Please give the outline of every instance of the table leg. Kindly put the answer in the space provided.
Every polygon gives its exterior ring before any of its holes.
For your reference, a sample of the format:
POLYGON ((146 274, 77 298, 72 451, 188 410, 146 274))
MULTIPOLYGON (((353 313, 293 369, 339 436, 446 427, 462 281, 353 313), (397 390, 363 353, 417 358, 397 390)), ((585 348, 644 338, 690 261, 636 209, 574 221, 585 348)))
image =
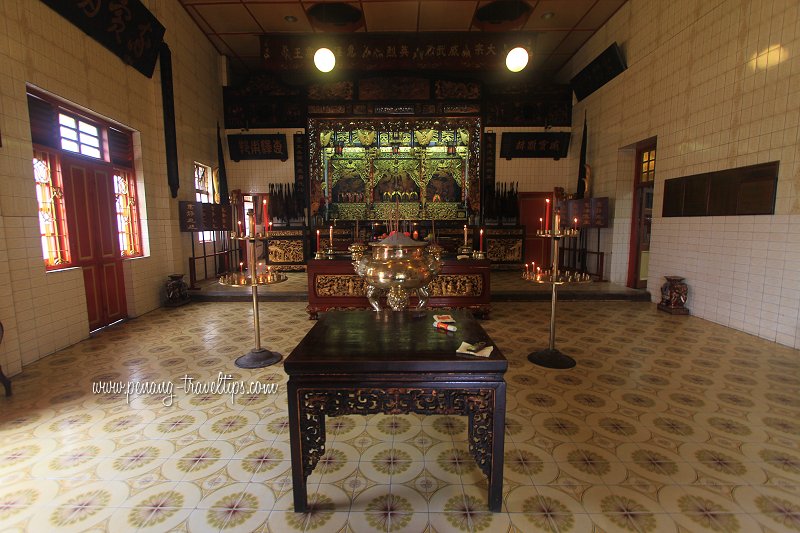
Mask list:
POLYGON ((503 477, 505 406, 506 386, 504 382, 498 383, 493 392, 485 395, 470 395, 469 400, 469 413, 468 437, 470 450, 477 464, 486 476, 489 484, 488 495, 488 507, 493 512, 500 512, 502 505, 502 491, 503 477))
POLYGON ((287 386, 289 424, 291 455, 292 481, 293 489, 294 508, 295 512, 305 512, 307 509, 307 497, 306 476, 304 472, 304 467, 302 438, 300 425, 299 400, 297 386, 289 382, 287 386))
POLYGON ((488 492, 489 508, 492 512, 502 512, 502 488, 503 482, 504 448, 505 415, 506 405, 506 386, 505 382, 501 382, 496 389, 493 410, 494 415, 493 422, 493 435, 491 463, 491 469, 489 479, 489 488, 488 492))

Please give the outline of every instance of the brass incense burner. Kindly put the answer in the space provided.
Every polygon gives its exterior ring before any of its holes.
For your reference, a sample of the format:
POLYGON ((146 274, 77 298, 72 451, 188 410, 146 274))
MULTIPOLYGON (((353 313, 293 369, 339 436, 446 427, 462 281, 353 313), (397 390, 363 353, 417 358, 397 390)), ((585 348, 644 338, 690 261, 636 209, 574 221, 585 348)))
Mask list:
POLYGON ((386 292, 387 303, 392 310, 402 310, 408 307, 410 291, 415 291, 419 299, 417 310, 425 307, 429 298, 428 285, 439 272, 442 267, 437 254, 425 253, 427 243, 414 240, 396 231, 388 237, 376 243, 369 243, 372 250, 371 255, 365 255, 353 263, 356 273, 364 279, 367 286, 367 297, 372 307, 377 311, 381 310, 379 297, 386 292))

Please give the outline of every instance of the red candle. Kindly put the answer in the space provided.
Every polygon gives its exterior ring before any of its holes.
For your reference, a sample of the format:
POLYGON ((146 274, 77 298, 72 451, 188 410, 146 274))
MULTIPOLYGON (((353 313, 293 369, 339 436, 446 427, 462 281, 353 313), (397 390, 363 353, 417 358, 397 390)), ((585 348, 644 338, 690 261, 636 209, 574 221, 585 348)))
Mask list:
POLYGON ((548 197, 546 200, 545 222, 545 230, 549 230, 550 228, 550 200, 548 197))
POLYGON ((578 221, 577 216, 576 219, 575 217, 573 221, 574 223, 574 229, 578 230, 577 229, 578 225, 578 221))
POLYGON ((479 236, 479 251, 483 252, 483 238, 484 230, 482 229, 480 229, 479 236))
POLYGON ((316 231, 316 249, 319 250, 320 248, 320 231, 318 228, 316 231))
POLYGON ((267 199, 263 199, 262 206, 262 214, 264 221, 265 226, 268 220, 267 203, 267 199))
POLYGON ((329 242, 331 249, 333 246, 333 228, 332 224, 329 228, 329 242))
POLYGON ((540 230, 544 231, 542 230, 544 229, 543 227, 543 218, 541 217, 539 218, 540 226, 540 230))
POLYGON ((467 225, 464 225, 463 231, 464 235, 464 246, 467 246, 467 225))
POLYGON ((238 222, 238 231, 237 236, 243 236, 242 227, 242 222, 240 219, 238 222))
POLYGON ((243 262, 240 262, 240 273, 243 273, 243 262))

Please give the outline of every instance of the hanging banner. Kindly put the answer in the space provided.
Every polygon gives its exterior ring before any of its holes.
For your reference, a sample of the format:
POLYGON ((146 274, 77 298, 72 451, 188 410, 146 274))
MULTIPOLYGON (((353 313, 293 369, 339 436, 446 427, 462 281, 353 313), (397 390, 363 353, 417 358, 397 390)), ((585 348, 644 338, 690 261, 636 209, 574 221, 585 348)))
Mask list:
POLYGON ((558 159, 567 156, 571 133, 567 132, 521 132, 519 133, 502 133, 501 142, 500 157, 508 159, 517 158, 549 158, 558 159))
POLYGON ((47 5, 95 40, 115 54, 124 62, 148 77, 152 77, 165 31, 164 27, 152 13, 138 0, 41 0, 47 5))
POLYGON ((285 134, 254 134, 250 135, 228 135, 229 155, 232 161, 249 160, 278 159, 285 162, 288 158, 288 150, 285 134))

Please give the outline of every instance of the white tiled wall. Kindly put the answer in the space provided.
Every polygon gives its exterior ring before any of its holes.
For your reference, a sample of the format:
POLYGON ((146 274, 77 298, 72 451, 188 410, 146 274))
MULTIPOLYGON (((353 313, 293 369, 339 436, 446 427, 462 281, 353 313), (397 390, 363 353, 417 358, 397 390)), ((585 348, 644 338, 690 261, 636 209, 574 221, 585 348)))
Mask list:
POLYGON ((586 110, 589 123, 589 161, 596 177, 595 195, 613 198, 613 228, 604 248, 611 258, 610 277, 615 282, 625 283, 629 245, 633 170, 630 146, 649 137, 657 137, 657 164, 653 226, 648 283, 654 302, 658 300, 664 275, 684 275, 690 290, 687 306, 694 315, 794 347, 800 347, 798 315, 800 240, 800 55, 800 4, 793 0, 679 0, 672 2, 629 0, 604 28, 587 43, 561 74, 565 82, 616 40, 621 45, 629 69, 573 107, 573 124, 580 123, 586 110), (775 216, 739 217, 660 218, 665 179, 759 163, 780 160, 775 216), (752 59, 775 45, 783 47, 782 60, 764 54, 765 65, 755 65, 752 59))
MULTIPOLYGON (((7 374, 19 373, 21 366, 88 336, 88 323, 82 273, 77 269, 45 273, 38 234, 37 208, 32 178, 32 154, 25 85, 30 84, 138 131, 136 156, 143 224, 148 238, 148 257, 125 262, 125 278, 129 316, 136 316, 160 306, 167 273, 186 270, 185 238, 177 230, 177 199, 172 199, 167 188, 159 68, 151 79, 139 73, 38 0, 19 0, 0 3, 0 217, 0 318, 5 328, 5 337, 0 345, 0 363, 7 374)), ((194 198, 192 161, 216 160, 216 122, 221 122, 222 108, 217 55, 177 1, 143 0, 145 4, 167 29, 165 38, 172 52, 180 180, 179 200, 194 198)))

